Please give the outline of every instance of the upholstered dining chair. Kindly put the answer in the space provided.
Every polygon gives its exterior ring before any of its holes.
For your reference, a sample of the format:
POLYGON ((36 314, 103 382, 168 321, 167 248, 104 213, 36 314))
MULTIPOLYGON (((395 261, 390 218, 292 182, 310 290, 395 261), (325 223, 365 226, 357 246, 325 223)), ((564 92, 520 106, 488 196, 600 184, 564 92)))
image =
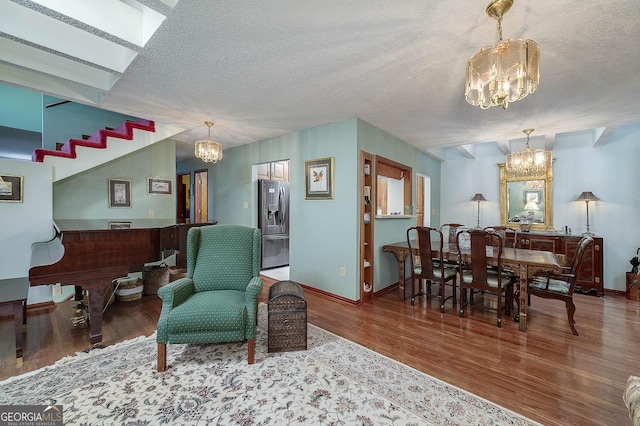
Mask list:
POLYGON ((261 233, 259 229, 233 225, 211 225, 189 229, 187 237, 187 275, 160 288, 157 295, 162 299, 162 307, 157 328, 158 361, 157 371, 166 371, 166 343, 211 343, 241 341, 248 341, 248 364, 254 364, 255 342, 255 334, 257 322, 258 298, 262 290, 262 281, 259 275, 260 263, 261 233))
POLYGON ((535 276, 529 281, 528 288, 528 295, 532 295, 544 298, 561 300, 565 302, 569 325, 573 334, 579 336, 575 327, 574 314, 576 309, 573 300, 573 295, 577 278, 587 247, 593 243, 593 238, 587 236, 583 236, 578 243, 572 263, 570 267, 565 267, 563 272, 558 274, 548 273, 543 276, 535 276))
POLYGON ((503 242, 497 233, 485 231, 481 229, 460 231, 457 236, 457 244, 460 272, 460 294, 459 311, 460 317, 464 317, 464 310, 467 303, 466 299, 467 289, 476 289, 497 295, 497 326, 501 327, 503 311, 502 299, 504 295, 506 302, 504 308, 506 316, 510 315, 513 298, 513 282, 509 274, 503 271, 502 262, 503 242), (461 243, 467 235, 470 242, 470 262, 466 261, 463 252, 468 255, 468 249, 464 248, 461 243), (487 248, 494 251, 492 256, 495 269, 489 267, 487 248))
POLYGON ((430 227, 412 227, 407 229, 407 241, 411 255, 410 256, 410 262, 412 286, 412 292, 411 303, 413 306, 416 296, 422 296, 423 292, 421 284, 422 280, 426 280, 427 292, 426 290, 427 297, 431 297, 431 283, 434 282, 440 284, 439 289, 440 311, 444 313, 446 300, 452 298, 454 307, 456 304, 456 288, 457 272, 455 268, 446 267, 443 258, 443 234, 439 229, 430 227), (437 237, 440 248, 438 257, 435 262, 431 250, 432 236, 437 237), (452 288, 452 296, 446 297, 445 286, 449 281, 452 288), (420 290, 415 294, 416 288, 420 290), (413 253, 417 249, 418 254, 413 253))

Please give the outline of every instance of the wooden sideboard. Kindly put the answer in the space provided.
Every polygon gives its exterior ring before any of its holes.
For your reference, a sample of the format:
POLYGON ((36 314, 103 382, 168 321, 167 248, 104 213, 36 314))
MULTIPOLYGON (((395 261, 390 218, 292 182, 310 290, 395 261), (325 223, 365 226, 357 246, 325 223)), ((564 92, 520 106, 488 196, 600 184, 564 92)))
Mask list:
MULTIPOLYGON (((571 265, 578 243, 582 237, 581 235, 573 235, 538 232, 525 232, 519 231, 516 233, 509 233, 507 236, 507 244, 512 244, 514 240, 514 235, 518 240, 517 247, 526 249, 551 251, 557 254, 561 254, 566 256, 566 264, 571 265)), ((603 275, 603 237, 593 236, 594 240, 594 244, 588 247, 584 255, 583 263, 578 273, 576 288, 576 292, 596 294, 598 296, 604 296, 603 275)))

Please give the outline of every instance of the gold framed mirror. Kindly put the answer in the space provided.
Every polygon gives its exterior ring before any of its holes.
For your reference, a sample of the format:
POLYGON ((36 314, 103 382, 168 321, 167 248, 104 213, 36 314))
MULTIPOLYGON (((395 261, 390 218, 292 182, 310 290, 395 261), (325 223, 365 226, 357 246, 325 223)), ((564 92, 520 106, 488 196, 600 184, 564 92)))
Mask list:
POLYGON ((547 169, 545 173, 535 176, 520 178, 510 177, 506 172, 504 163, 499 163, 500 173, 500 219, 501 225, 523 230, 541 230, 550 231, 554 230, 553 223, 553 198, 552 194, 553 180, 552 168, 547 169))

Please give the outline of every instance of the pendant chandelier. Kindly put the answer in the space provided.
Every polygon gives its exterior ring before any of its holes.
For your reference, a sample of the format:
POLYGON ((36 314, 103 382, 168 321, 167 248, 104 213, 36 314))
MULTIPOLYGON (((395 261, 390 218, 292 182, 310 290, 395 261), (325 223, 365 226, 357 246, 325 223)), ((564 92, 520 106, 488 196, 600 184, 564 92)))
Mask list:
POLYGON ((521 177, 531 177, 543 175, 548 169, 552 167, 552 155, 551 151, 539 149, 535 150, 530 149, 529 144, 530 135, 534 129, 526 129, 522 131, 527 135, 526 148, 524 151, 516 152, 506 155, 505 171, 512 177, 520 178, 521 177))
POLYGON ((214 123, 209 121, 203 122, 209 127, 207 140, 200 140, 196 141, 195 146, 195 156, 200 159, 204 162, 211 163, 215 163, 223 158, 223 149, 221 144, 217 142, 212 140, 210 135, 211 127, 214 123))
POLYGON ((534 92, 539 84, 539 74, 540 46, 534 40, 509 39, 502 40, 502 18, 512 5, 514 0, 494 0, 486 7, 486 14, 498 20, 498 40, 496 46, 485 47, 468 60, 466 74, 465 98, 469 104, 485 109, 500 105, 506 110, 510 102, 515 102, 534 92))

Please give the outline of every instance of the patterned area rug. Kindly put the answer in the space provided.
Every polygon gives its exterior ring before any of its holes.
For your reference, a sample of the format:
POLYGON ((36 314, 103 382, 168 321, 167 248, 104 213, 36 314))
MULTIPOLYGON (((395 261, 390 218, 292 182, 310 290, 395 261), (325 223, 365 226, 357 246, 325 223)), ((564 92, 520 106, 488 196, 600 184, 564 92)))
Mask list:
POLYGON ((266 306, 261 304, 256 348, 256 364, 247 365, 246 344, 167 345, 168 371, 156 373, 156 348, 155 335, 140 338, 63 359, 53 366, 0 382, 0 405, 17 404, 63 404, 65 424, 112 424, 150 425, 163 424, 206 425, 210 424, 273 425, 293 424, 338 425, 537 425, 537 423, 458 388, 454 387, 312 325, 308 325, 308 351, 267 353, 266 306))

